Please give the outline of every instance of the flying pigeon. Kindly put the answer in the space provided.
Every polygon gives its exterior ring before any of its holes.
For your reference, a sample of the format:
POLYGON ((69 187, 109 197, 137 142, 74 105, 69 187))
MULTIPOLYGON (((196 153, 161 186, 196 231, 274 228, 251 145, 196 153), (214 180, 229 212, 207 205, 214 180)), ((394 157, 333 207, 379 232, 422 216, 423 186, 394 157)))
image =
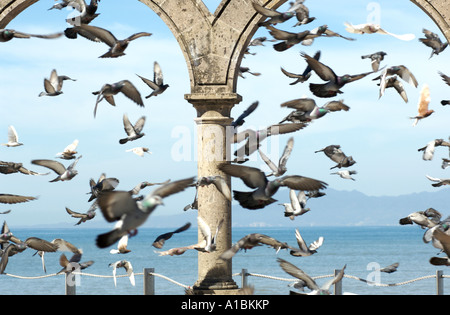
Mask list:
POLYGON ((0 193, 0 203, 7 204, 14 204, 27 202, 32 200, 36 200, 38 198, 31 196, 25 196, 12 194, 8 194, 0 193))
POLYGON ((50 169, 59 175, 54 179, 49 182, 66 181, 68 181, 74 178, 78 173, 78 171, 74 169, 79 160, 82 156, 80 155, 79 157, 75 159, 75 161, 66 168, 64 165, 57 161, 49 160, 41 159, 43 160, 32 160, 31 163, 33 164, 42 166, 50 169))
POLYGON ((387 55, 387 53, 383 51, 381 51, 367 55, 364 55, 360 57, 363 59, 369 59, 371 60, 371 64, 373 71, 378 71, 380 66, 381 61, 383 61, 385 56, 387 55))
POLYGON ((47 39, 53 39, 61 37, 64 33, 58 33, 46 35, 42 35, 30 34, 22 32, 17 31, 12 29, 0 29, 0 42, 5 42, 9 41, 14 38, 31 38, 31 37, 47 39))
POLYGON ((427 145, 423 147, 418 149, 418 151, 423 151, 423 155, 422 156, 423 160, 429 161, 433 159, 434 154, 435 150, 435 147, 440 146, 445 146, 449 148, 450 150, 450 142, 445 141, 442 139, 436 139, 427 143, 427 145))
POLYGON ((299 216, 304 214, 311 210, 310 209, 306 207, 307 198, 305 192, 303 191, 299 191, 298 194, 295 190, 291 189, 289 191, 290 202, 289 203, 285 203, 279 204, 284 206, 285 208, 284 217, 288 217, 292 220, 294 220, 296 216, 299 216))
POLYGON ((111 249, 110 252, 112 254, 126 254, 132 251, 127 248, 129 236, 127 235, 123 235, 119 240, 118 244, 117 249, 111 249))
POLYGON ((245 118, 247 117, 258 107, 259 103, 258 101, 255 101, 236 119, 231 123, 231 127, 232 126, 235 128, 242 126, 245 122, 245 118))
MULTIPOLYGON (((308 65, 302 74, 297 74, 290 72, 287 71, 281 67, 281 70, 283 74, 290 78, 297 79, 293 82, 289 84, 291 85, 294 85, 298 83, 302 83, 307 81, 310 77, 312 73, 311 72, 312 70, 310 66, 308 65)), ((317 51, 313 57, 314 59, 319 60, 321 53, 320 51, 317 51)))
POLYGON ((295 12, 291 11, 284 12, 280 12, 273 9, 269 9, 262 6, 255 2, 252 2, 252 5, 255 10, 260 14, 266 18, 266 20, 258 23, 258 26, 264 26, 275 25, 279 23, 282 23, 290 19, 295 16, 295 12))
POLYGON ((388 32, 381 28, 381 26, 377 24, 369 23, 356 25, 352 25, 352 24, 347 22, 343 24, 346 26, 346 30, 351 33, 360 34, 376 34, 374 33, 385 35, 389 35, 401 40, 408 41, 412 40, 416 37, 415 36, 414 34, 410 34, 398 35, 388 32))
POLYGON ((308 191, 325 189, 327 185, 326 183, 312 178, 296 175, 287 175, 268 182, 266 175, 258 168, 229 164, 223 164, 219 166, 220 170, 233 177, 238 177, 243 181, 245 185, 255 190, 249 192, 233 191, 234 195, 234 199, 238 201, 242 207, 252 210, 264 208, 266 206, 276 201, 276 200, 271 197, 277 192, 280 187, 287 187, 292 189, 308 191))
POLYGON ((96 214, 95 210, 90 210, 85 213, 81 213, 73 211, 70 209, 66 207, 65 206, 66 212, 74 218, 78 218, 80 220, 74 225, 78 225, 94 218, 96 214))
POLYGON ((113 267, 113 277, 115 286, 117 286, 116 277, 117 272, 117 268, 124 268, 129 278, 130 282, 134 287, 135 285, 135 278, 133 269, 132 264, 128 261, 124 260, 120 260, 109 264, 110 267, 113 267))
POLYGON ((50 173, 39 173, 32 171, 29 170, 24 167, 22 163, 8 162, 0 161, 0 173, 5 174, 11 174, 20 172, 21 173, 27 175, 47 175, 50 173))
POLYGON ((138 38, 146 36, 150 36, 153 34, 146 32, 139 32, 132 35, 123 40, 119 40, 109 31, 105 29, 98 27, 85 24, 75 25, 71 30, 72 34, 76 33, 92 41, 103 42, 111 48, 106 53, 100 56, 100 58, 116 58, 125 55, 124 51, 128 46, 130 42, 138 38))
POLYGON ((63 151, 56 154, 56 156, 62 159, 68 160, 77 158, 76 157, 75 154, 79 153, 76 150, 77 147, 79 143, 79 139, 75 139, 72 143, 65 147, 63 151))
POLYGON ((318 119, 324 116, 330 112, 342 111, 347 111, 351 108, 349 106, 343 103, 343 100, 333 101, 328 102, 320 107, 316 103, 314 99, 308 98, 299 98, 301 99, 296 99, 282 103, 280 106, 295 109, 295 110, 282 120, 280 124, 287 120, 291 121, 295 123, 304 122, 310 122, 314 120, 318 119))
POLYGON ((296 229, 295 232, 296 239, 298 244, 299 248, 291 248, 290 255, 297 257, 305 257, 310 256, 316 253, 317 253, 317 249, 323 245, 324 238, 323 237, 319 237, 316 241, 312 242, 309 246, 307 246, 298 229, 296 229))
POLYGON ((421 90, 419 101, 418 104, 418 115, 410 118, 414 119, 413 126, 416 126, 419 121, 420 120, 425 118, 429 116, 433 113, 435 112, 433 111, 435 110, 429 109, 429 104, 431 100, 429 87, 426 83, 421 90))
POLYGON ((156 248, 162 248, 166 241, 171 238, 174 234, 183 232, 190 228, 191 224, 192 223, 188 222, 181 227, 171 232, 164 233, 160 235, 153 241, 152 246, 156 248))
POLYGON ((292 137, 290 138, 289 138, 287 143, 279 160, 277 165, 273 162, 259 149, 258 150, 261 157, 270 169, 272 171, 271 173, 267 175, 267 177, 272 176, 278 177, 283 175, 287 172, 286 164, 291 154, 293 148, 294 142, 294 138, 292 137))
POLYGON ((438 35, 435 33, 426 29, 422 29, 425 36, 425 38, 419 38, 420 43, 421 42, 428 47, 430 47, 432 50, 431 54, 429 58, 431 59, 434 55, 438 55, 446 49, 448 45, 448 42, 442 42, 438 35))
POLYGON ((63 93, 61 89, 62 89, 63 83, 66 80, 77 81, 65 75, 58 75, 56 70, 54 68, 51 72, 49 79, 45 78, 44 79, 44 86, 45 92, 41 92, 38 97, 47 96, 55 96, 59 95, 63 93))
POLYGON ((8 125, 8 142, 6 143, 2 143, 3 146, 11 147, 15 147, 23 145, 23 143, 20 143, 19 140, 17 132, 14 126, 10 125, 9 127, 8 125))
POLYGON ((137 76, 153 90, 146 98, 148 98, 162 94, 169 86, 168 84, 164 84, 164 80, 162 71, 160 66, 158 62, 154 61, 154 72, 153 81, 145 78, 139 75, 137 76))
POLYGON ((127 114, 123 114, 123 121, 124 129, 127 135, 127 137, 119 140, 119 144, 124 144, 130 141, 133 141, 139 139, 145 135, 142 131, 146 120, 145 116, 140 117, 134 125, 132 125, 128 118, 127 114))
POLYGON ((272 26, 266 26, 272 36, 277 39, 282 41, 273 45, 275 50, 280 52, 285 51, 293 46, 302 42, 306 40, 314 39, 314 38, 322 36, 321 34, 313 34, 308 30, 296 33, 284 31, 279 29, 277 29, 272 26))
POLYGON ((338 164, 333 167, 329 168, 332 169, 336 168, 348 167, 353 165, 357 162, 353 160, 352 156, 346 156, 344 152, 341 149, 340 145, 330 145, 326 147, 317 151, 315 151, 315 153, 322 152, 330 159, 338 164))
POLYGON ((351 170, 341 170, 330 174, 335 174, 340 176, 341 178, 348 179, 355 181, 355 180, 351 175, 357 174, 357 171, 351 170))
POLYGON ((126 80, 122 80, 112 84, 104 84, 99 91, 92 92, 92 94, 97 95, 97 98, 94 110, 94 117, 96 116, 97 108, 98 104, 104 99, 113 106, 117 106, 115 104, 114 96, 121 92, 127 97, 137 104, 139 107, 144 107, 143 101, 139 92, 136 88, 130 81, 126 80))
POLYGON ((137 155, 141 157, 143 157, 145 153, 152 154, 152 152, 148 149, 150 148, 144 147, 135 147, 135 148, 124 150, 127 152, 132 152, 137 155))

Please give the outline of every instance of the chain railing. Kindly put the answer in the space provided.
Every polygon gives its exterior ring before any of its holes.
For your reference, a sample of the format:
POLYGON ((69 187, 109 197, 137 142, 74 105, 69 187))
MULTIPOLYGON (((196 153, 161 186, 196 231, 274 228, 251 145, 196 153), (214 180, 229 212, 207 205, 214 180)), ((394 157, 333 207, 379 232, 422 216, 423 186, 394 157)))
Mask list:
MULTIPOLYGON (((105 278, 114 278, 129 277, 125 274, 119 275, 100 275, 74 271, 69 273, 57 273, 40 276, 20 276, 7 273, 3 274, 6 276, 27 280, 40 279, 65 275, 66 295, 76 295, 76 282, 73 278, 77 276, 105 278)), ((444 285, 443 280, 450 277, 449 275, 444 275, 442 270, 437 270, 436 274, 424 276, 398 283, 391 283, 387 284, 383 283, 369 281, 355 276, 344 274, 344 278, 346 278, 364 282, 372 286, 385 287, 390 287, 406 285, 411 283, 428 279, 436 279, 436 295, 444 295, 444 285)), ((143 293, 145 295, 155 295, 155 277, 161 278, 185 289, 190 289, 191 286, 183 284, 164 275, 156 273, 155 272, 154 268, 144 268, 142 273, 135 273, 134 276, 144 276, 143 293)), ((245 268, 239 273, 232 274, 232 276, 241 276, 241 287, 245 287, 248 286, 248 277, 250 276, 293 283, 299 280, 295 278, 286 278, 254 273, 249 273, 245 268)), ((334 284, 334 295, 342 295, 342 280, 334 284)), ((326 278, 331 278, 338 274, 340 270, 335 270, 333 274, 312 277, 314 280, 326 278)))

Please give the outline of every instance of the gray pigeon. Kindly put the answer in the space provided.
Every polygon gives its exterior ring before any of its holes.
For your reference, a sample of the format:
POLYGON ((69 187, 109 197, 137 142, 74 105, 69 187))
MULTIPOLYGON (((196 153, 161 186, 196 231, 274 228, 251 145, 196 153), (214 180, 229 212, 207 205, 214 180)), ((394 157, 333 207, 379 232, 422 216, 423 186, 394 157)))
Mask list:
POLYGON ((311 291, 308 295, 330 295, 330 289, 332 285, 342 280, 346 266, 346 264, 335 277, 323 285, 319 287, 315 280, 308 275, 302 270, 291 263, 281 258, 277 258, 277 260, 284 271, 290 275, 294 277, 304 281, 306 285, 311 291))
POLYGON ((431 54, 429 58, 431 59, 434 55, 438 55, 446 49, 448 45, 448 42, 442 42, 438 35, 435 33, 426 29, 422 29, 425 36, 425 38, 419 38, 420 43, 421 42, 428 47, 430 47, 432 50, 431 54))
POLYGON ((371 64, 373 71, 378 71, 380 66, 381 61, 383 61, 385 56, 387 55, 387 53, 383 51, 381 51, 367 55, 364 55, 360 57, 363 59, 369 59, 371 60, 371 64))
POLYGON ((433 208, 429 208, 424 211, 417 211, 412 213, 405 217, 400 219, 399 222, 400 225, 410 225, 414 224, 414 223, 418 225, 422 228, 431 228, 439 224, 440 220, 442 216, 441 213, 433 208))
MULTIPOLYGON (((283 74, 290 78, 297 79, 293 82, 289 84, 291 85, 294 85, 298 83, 302 83, 306 81, 310 78, 312 73, 311 72, 312 70, 310 66, 308 65, 302 74, 297 74, 290 72, 287 71, 281 67, 281 70, 283 74)), ((315 55, 313 57, 314 59, 319 60, 320 58, 321 52, 319 51, 315 53, 315 55)))
POLYGON ((332 169, 336 168, 348 167, 353 165, 357 162, 353 160, 352 156, 346 156, 344 152, 341 149, 340 145, 330 145, 326 147, 314 152, 316 153, 320 152, 324 152, 327 157, 338 164, 333 167, 329 168, 332 169))
POLYGON ((232 126, 235 128, 242 126, 245 122, 245 118, 247 117, 258 107, 259 103, 258 101, 255 101, 236 119, 231 123, 231 127, 232 126))
POLYGON ((55 96, 59 95, 63 93, 62 90, 63 82, 66 80, 77 81, 65 75, 58 75, 56 70, 54 68, 51 72, 50 77, 44 79, 44 86, 45 92, 41 92, 38 96, 55 96))
POLYGON ((239 165, 229 164, 223 164, 219 166, 220 170, 231 176, 240 178, 244 183, 247 186, 255 190, 249 192, 233 191, 234 195, 234 199, 238 201, 242 207, 252 210, 264 208, 266 206, 276 201, 276 200, 271 197, 277 192, 280 187, 288 187, 295 190, 313 191, 316 190, 325 189, 327 185, 326 183, 312 178, 296 175, 288 175, 269 181, 264 173, 260 169, 256 168, 239 165))
POLYGON ((138 38, 145 36, 151 36, 151 33, 143 32, 136 33, 122 40, 118 40, 111 32, 105 29, 99 27, 93 26, 86 24, 82 24, 75 26, 71 29, 72 35, 76 33, 92 41, 103 42, 111 48, 107 52, 98 58, 116 58, 125 55, 124 51, 128 46, 130 42, 138 38))
POLYGON ((312 69, 322 80, 327 81, 327 83, 321 84, 317 84, 311 83, 309 86, 312 93, 316 96, 326 98, 335 96, 338 94, 344 93, 340 89, 349 83, 354 82, 363 78, 375 72, 373 71, 355 75, 351 75, 347 74, 339 76, 329 67, 325 65, 317 60, 311 57, 305 53, 301 53, 301 54, 312 69))
POLYGON ((307 30, 297 33, 289 32, 274 28, 273 26, 266 26, 272 36, 277 39, 282 41, 273 45, 274 49, 279 52, 285 51, 297 44, 298 44, 304 41, 313 39, 322 36, 322 34, 314 34, 307 30))
POLYGON ((145 78, 139 75, 137 76, 153 90, 146 98, 149 98, 153 96, 156 96, 163 93, 169 86, 168 84, 164 84, 164 80, 162 71, 160 65, 155 60, 154 65, 154 72, 153 81, 145 78))
POLYGON ((112 84, 104 84, 99 91, 92 92, 92 94, 97 95, 97 98, 94 110, 94 117, 96 117, 97 108, 99 103, 104 99, 113 106, 117 106, 115 104, 114 96, 121 92, 127 97, 137 104, 139 107, 144 107, 143 101, 139 92, 133 84, 128 80, 122 80, 112 84))
POLYGON ((433 265, 440 266, 444 265, 445 266, 450 266, 450 236, 448 230, 444 232, 440 229, 435 229, 433 232, 433 238, 437 240, 442 248, 447 257, 434 257, 430 258, 429 262, 433 265))
POLYGON ((0 29, 0 42, 6 42, 11 40, 14 38, 31 38, 31 37, 47 39, 53 39, 61 37, 64 33, 59 33, 44 35, 30 34, 22 32, 17 31, 12 29, 0 29))
POLYGON ((170 182, 159 187, 150 193, 141 201, 135 201, 132 196, 131 192, 127 191, 117 191, 101 192, 97 198, 98 205, 103 215, 107 222, 113 222, 117 221, 115 228, 109 232, 97 236, 96 243, 99 248, 105 248, 115 243, 123 236, 127 234, 133 236, 137 234, 137 228, 144 223, 157 206, 163 204, 164 198, 182 191, 189 187, 194 182, 194 177, 170 182))
POLYGON ((379 271, 382 272, 388 273, 392 273, 396 271, 397 271, 398 267, 399 267, 399 263, 397 262, 398 263, 394 263, 390 265, 380 269, 379 271))
POLYGON ((66 212, 74 218, 78 218, 80 220, 74 225, 79 225, 84 222, 85 222, 94 218, 96 214, 95 209, 94 210, 90 210, 85 213, 81 213, 73 211, 70 209, 66 207, 66 212))
POLYGON ((88 202, 90 202, 95 199, 98 195, 100 191, 111 191, 115 189, 119 183, 119 179, 111 177, 107 178, 105 173, 102 173, 99 178, 97 182, 95 182, 95 180, 91 178, 89 181, 91 192, 87 194, 91 194, 90 198, 89 198, 88 202))
POLYGON ((39 173, 32 171, 29 170, 24 167, 22 163, 8 162, 6 162, 0 161, 0 173, 5 174, 11 174, 20 172, 21 173, 27 175, 47 175, 50 173, 39 173))
POLYGON ((234 244, 227 250, 221 254, 220 259, 225 260, 230 260, 238 251, 242 250, 246 251, 258 246, 267 245, 274 248, 277 252, 281 249, 286 249, 291 247, 287 243, 281 242, 269 236, 263 234, 257 233, 252 233, 245 236, 239 240, 234 244))
POLYGON ((258 150, 260 154, 261 157, 270 169, 272 171, 269 175, 268 173, 267 177, 274 175, 273 176, 277 177, 281 176, 285 174, 287 170, 286 165, 292 151, 294 143, 294 138, 292 137, 290 138, 289 138, 287 143, 281 156, 278 162, 278 165, 273 162, 259 149, 258 150))
POLYGON ((280 120, 280 124, 286 121, 290 121, 296 123, 308 123, 312 121, 320 118, 324 116, 330 112, 343 111, 347 111, 351 108, 345 104, 343 100, 335 100, 328 102, 322 106, 317 105, 314 99, 310 98, 299 98, 301 99, 296 99, 282 103, 280 106, 296 109, 292 112, 281 121, 280 120))
POLYGON ((164 233, 160 235, 153 241, 152 246, 156 248, 161 249, 167 240, 171 238, 174 234, 183 232, 190 228, 191 224, 189 221, 188 223, 187 223, 181 227, 171 232, 164 233))
POLYGON ((300 233, 298 229, 296 229, 295 232, 296 239, 298 244, 299 248, 293 248, 291 247, 290 255, 297 257, 305 257, 310 256, 316 253, 317 253, 317 249, 322 246, 324 239, 323 237, 320 237, 315 241, 308 246, 307 246, 300 233))
POLYGON ((51 160, 47 160, 43 159, 39 160, 32 160, 31 163, 33 164, 42 166, 50 169, 59 175, 54 179, 49 182, 66 181, 68 181, 74 178, 78 173, 78 171, 74 169, 79 160, 82 156, 80 155, 79 157, 75 159, 75 161, 66 168, 64 165, 57 161, 51 160))
POLYGON ((123 121, 124 129, 127 135, 127 137, 119 140, 119 144, 124 144, 130 141, 133 141, 138 139, 144 136, 145 135, 142 131, 146 120, 145 116, 140 117, 134 125, 132 125, 128 118, 127 114, 123 114, 123 121))
POLYGON ((0 203, 7 204, 14 204, 26 202, 37 199, 36 197, 30 196, 25 196, 12 194, 8 194, 0 193, 0 203))
POLYGON ((284 12, 280 12, 273 9, 269 9, 262 6, 255 2, 252 2, 253 8, 260 14, 266 18, 266 20, 258 23, 258 26, 264 26, 275 25, 279 23, 282 23, 290 19, 295 16, 295 12, 291 11, 284 12))

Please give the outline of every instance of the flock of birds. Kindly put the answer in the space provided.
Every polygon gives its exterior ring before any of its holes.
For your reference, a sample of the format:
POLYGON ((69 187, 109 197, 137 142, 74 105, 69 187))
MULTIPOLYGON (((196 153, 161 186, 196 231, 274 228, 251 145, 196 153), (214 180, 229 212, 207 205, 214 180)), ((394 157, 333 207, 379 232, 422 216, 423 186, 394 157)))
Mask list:
MULTIPOLYGON (((111 249, 110 254, 129 254, 128 240, 136 235, 139 228, 166 198, 192 187, 196 189, 194 201, 183 210, 198 209, 197 188, 206 185, 213 185, 230 202, 234 199, 244 208, 251 210, 261 209, 277 201, 274 197, 281 187, 288 187, 290 202, 282 203, 285 217, 292 220, 310 211, 306 206, 308 199, 323 197, 327 182, 299 175, 286 175, 287 163, 294 145, 294 137, 289 138, 278 163, 272 162, 261 149, 261 144, 267 137, 292 133, 307 127, 310 123, 332 112, 350 110, 343 100, 331 100, 322 105, 311 98, 304 97, 282 103, 281 107, 293 110, 278 123, 257 131, 250 129, 234 133, 233 143, 246 142, 235 153, 236 159, 230 164, 226 163, 219 166, 220 171, 243 182, 251 191, 231 191, 224 178, 214 174, 201 178, 192 177, 160 183, 141 182, 130 190, 116 190, 120 180, 102 174, 97 181, 90 179, 90 201, 92 205, 86 213, 78 213, 66 207, 67 214, 78 220, 76 226, 94 218, 98 208, 106 221, 116 223, 113 229, 97 236, 96 245, 100 248, 107 248, 117 243, 117 248, 111 249), (272 172, 267 174, 258 168, 242 165, 256 151, 272 172), (154 185, 158 187, 146 195, 139 194, 142 189, 154 185)), ((371 71, 353 75, 337 75, 331 68, 319 61, 322 53, 318 51, 314 56, 300 53, 308 66, 302 74, 296 74, 281 68, 283 75, 296 80, 290 85, 306 83, 314 72, 325 83, 310 83, 309 90, 317 97, 327 99, 343 94, 344 86, 375 73, 382 72, 374 80, 379 84, 379 97, 383 96, 387 88, 394 88, 405 102, 409 102, 401 81, 418 87, 417 80, 409 69, 403 65, 379 68, 387 53, 381 51, 360 57, 371 61, 371 71)), ((153 34, 145 32, 136 33, 123 40, 119 40, 108 30, 89 24, 98 16, 97 9, 99 0, 91 0, 89 5, 82 0, 64 0, 49 9, 61 9, 70 5, 80 11, 80 15, 67 21, 73 25, 61 33, 46 35, 29 34, 9 29, 0 30, 0 41, 4 42, 16 38, 28 38, 33 37, 52 39, 62 36, 75 39, 80 36, 92 41, 105 43, 110 49, 100 58, 120 58, 131 41, 153 34)), ((296 26, 306 25, 315 20, 302 0, 296 0, 287 11, 283 12, 265 8, 254 2, 254 10, 266 19, 258 25, 266 28, 273 39, 262 37, 255 38, 249 45, 246 53, 251 54, 250 47, 260 45, 267 41, 279 41, 272 46, 278 52, 284 51, 298 44, 309 46, 319 37, 337 37, 351 41, 356 40, 331 31, 327 25, 297 33, 284 31, 274 27, 296 17, 296 26)), ((74 255, 69 260, 63 253, 60 258, 61 272, 71 272, 74 262, 83 269, 92 265, 92 261, 81 263, 82 251, 67 241, 58 238, 51 241, 30 237, 23 241, 17 238, 4 221, 0 237, 0 274, 4 273, 10 257, 22 252, 29 247, 41 256, 45 272, 44 253, 49 252, 70 252, 74 255)), ((230 248, 221 254, 220 259, 229 260, 240 251, 264 245, 274 248, 278 254, 279 249, 286 249, 294 257, 306 257, 315 254, 325 241, 322 236, 308 246, 297 228, 294 233, 298 246, 292 246, 264 234, 254 233, 244 236, 230 248)), ((441 221, 441 215, 434 208, 421 212, 416 212, 399 221, 401 225, 415 223, 427 229, 423 241, 429 242, 449 255, 449 245, 448 219, 441 221)), ((30 163, 52 170, 58 176, 49 182, 71 181, 78 173, 75 167, 83 155, 77 155, 78 139, 56 155, 62 160, 74 160, 68 167, 56 160, 36 159, 30 163)), ((215 223, 215 230, 198 215, 197 222, 204 239, 195 244, 158 251, 159 256, 183 255, 189 249, 206 252, 216 251, 216 240, 222 226, 222 219, 215 223)), ((97 96, 94 109, 95 118, 100 101, 105 100, 111 105, 115 106, 114 96, 121 93, 139 106, 145 107, 140 93, 129 79, 110 84, 105 84, 92 94, 97 96)), ((333 280, 320 287, 305 272, 286 260, 278 258, 279 265, 285 272, 299 279, 294 288, 309 288, 312 294, 329 294, 331 285, 342 279, 346 265, 333 280)), ((345 154, 340 145, 330 145, 314 152, 323 152, 335 165, 329 169, 340 169, 332 173, 345 179, 354 180, 355 170, 346 169, 357 163, 352 156, 345 154)), ((63 81, 77 81, 52 69, 50 77, 44 79, 44 90, 39 96, 55 97, 62 94, 63 81)), ((412 40, 415 36, 411 34, 397 35, 382 29, 379 25, 369 24, 353 25, 346 22, 346 31, 355 34, 381 34, 393 36, 401 40, 412 40)), ((124 113, 123 122, 126 137, 118 140, 122 145, 142 138, 145 116, 138 119, 134 125, 124 113)), ((153 90, 146 98, 159 95, 170 86, 164 83, 162 71, 158 63, 154 61, 154 76, 152 80, 137 76, 153 90)), ((430 95, 428 86, 424 84, 418 104, 418 114, 412 118, 415 124, 434 113, 429 107, 430 95)), ((425 37, 418 40, 432 49, 431 57, 442 53, 448 44, 441 41, 438 35, 423 29, 425 37)), ((0 174, 49 175, 26 169, 22 163, 0 161, 0 174)), ((450 143, 437 138, 418 150, 423 152, 423 160, 432 160, 436 146, 446 146, 450 148, 450 143)), ((166 241, 176 234, 186 231, 192 225, 188 223, 179 228, 161 235, 154 240, 153 245, 158 250, 162 249, 166 241)), ((8 194, 0 194, 0 203, 11 204, 33 201, 37 197, 8 194)), ((237 131, 245 122, 245 118, 258 108, 258 102, 254 102, 231 124, 237 131)), ((125 259, 110 264, 115 277, 117 268, 125 268, 134 286, 133 266, 125 259)), ((1 145, 12 148, 22 145, 14 126, 8 126, 8 142, 1 145)), ((427 175, 435 187, 450 184, 450 179, 437 179, 427 175)), ((450 259, 433 257, 429 262, 435 265, 450 265, 450 259)), ((151 153, 148 148, 139 147, 128 150, 140 155, 151 153)), ((389 273, 397 271, 398 262, 379 271, 389 273)), ((259 74, 241 66, 239 74, 242 78, 244 73, 259 74)), ((449 159, 443 159, 442 169, 450 165, 450 150, 449 159)), ((440 72, 443 80, 450 86, 450 78, 440 72)), ((443 100, 441 105, 449 105, 450 101, 443 100)))

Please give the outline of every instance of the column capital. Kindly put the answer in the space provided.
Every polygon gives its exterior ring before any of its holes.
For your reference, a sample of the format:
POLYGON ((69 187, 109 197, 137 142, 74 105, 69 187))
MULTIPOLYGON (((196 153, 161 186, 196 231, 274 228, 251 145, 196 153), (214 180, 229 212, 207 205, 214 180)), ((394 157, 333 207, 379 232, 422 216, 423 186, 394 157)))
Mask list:
POLYGON ((185 98, 188 102, 192 104, 197 111, 197 116, 196 123, 205 123, 209 120, 213 123, 217 123, 222 125, 226 125, 230 124, 232 120, 230 117, 232 107, 242 101, 242 96, 236 93, 219 93, 215 94, 193 93, 191 94, 185 94, 185 98), (220 123, 219 120, 223 120, 225 122, 220 123))

